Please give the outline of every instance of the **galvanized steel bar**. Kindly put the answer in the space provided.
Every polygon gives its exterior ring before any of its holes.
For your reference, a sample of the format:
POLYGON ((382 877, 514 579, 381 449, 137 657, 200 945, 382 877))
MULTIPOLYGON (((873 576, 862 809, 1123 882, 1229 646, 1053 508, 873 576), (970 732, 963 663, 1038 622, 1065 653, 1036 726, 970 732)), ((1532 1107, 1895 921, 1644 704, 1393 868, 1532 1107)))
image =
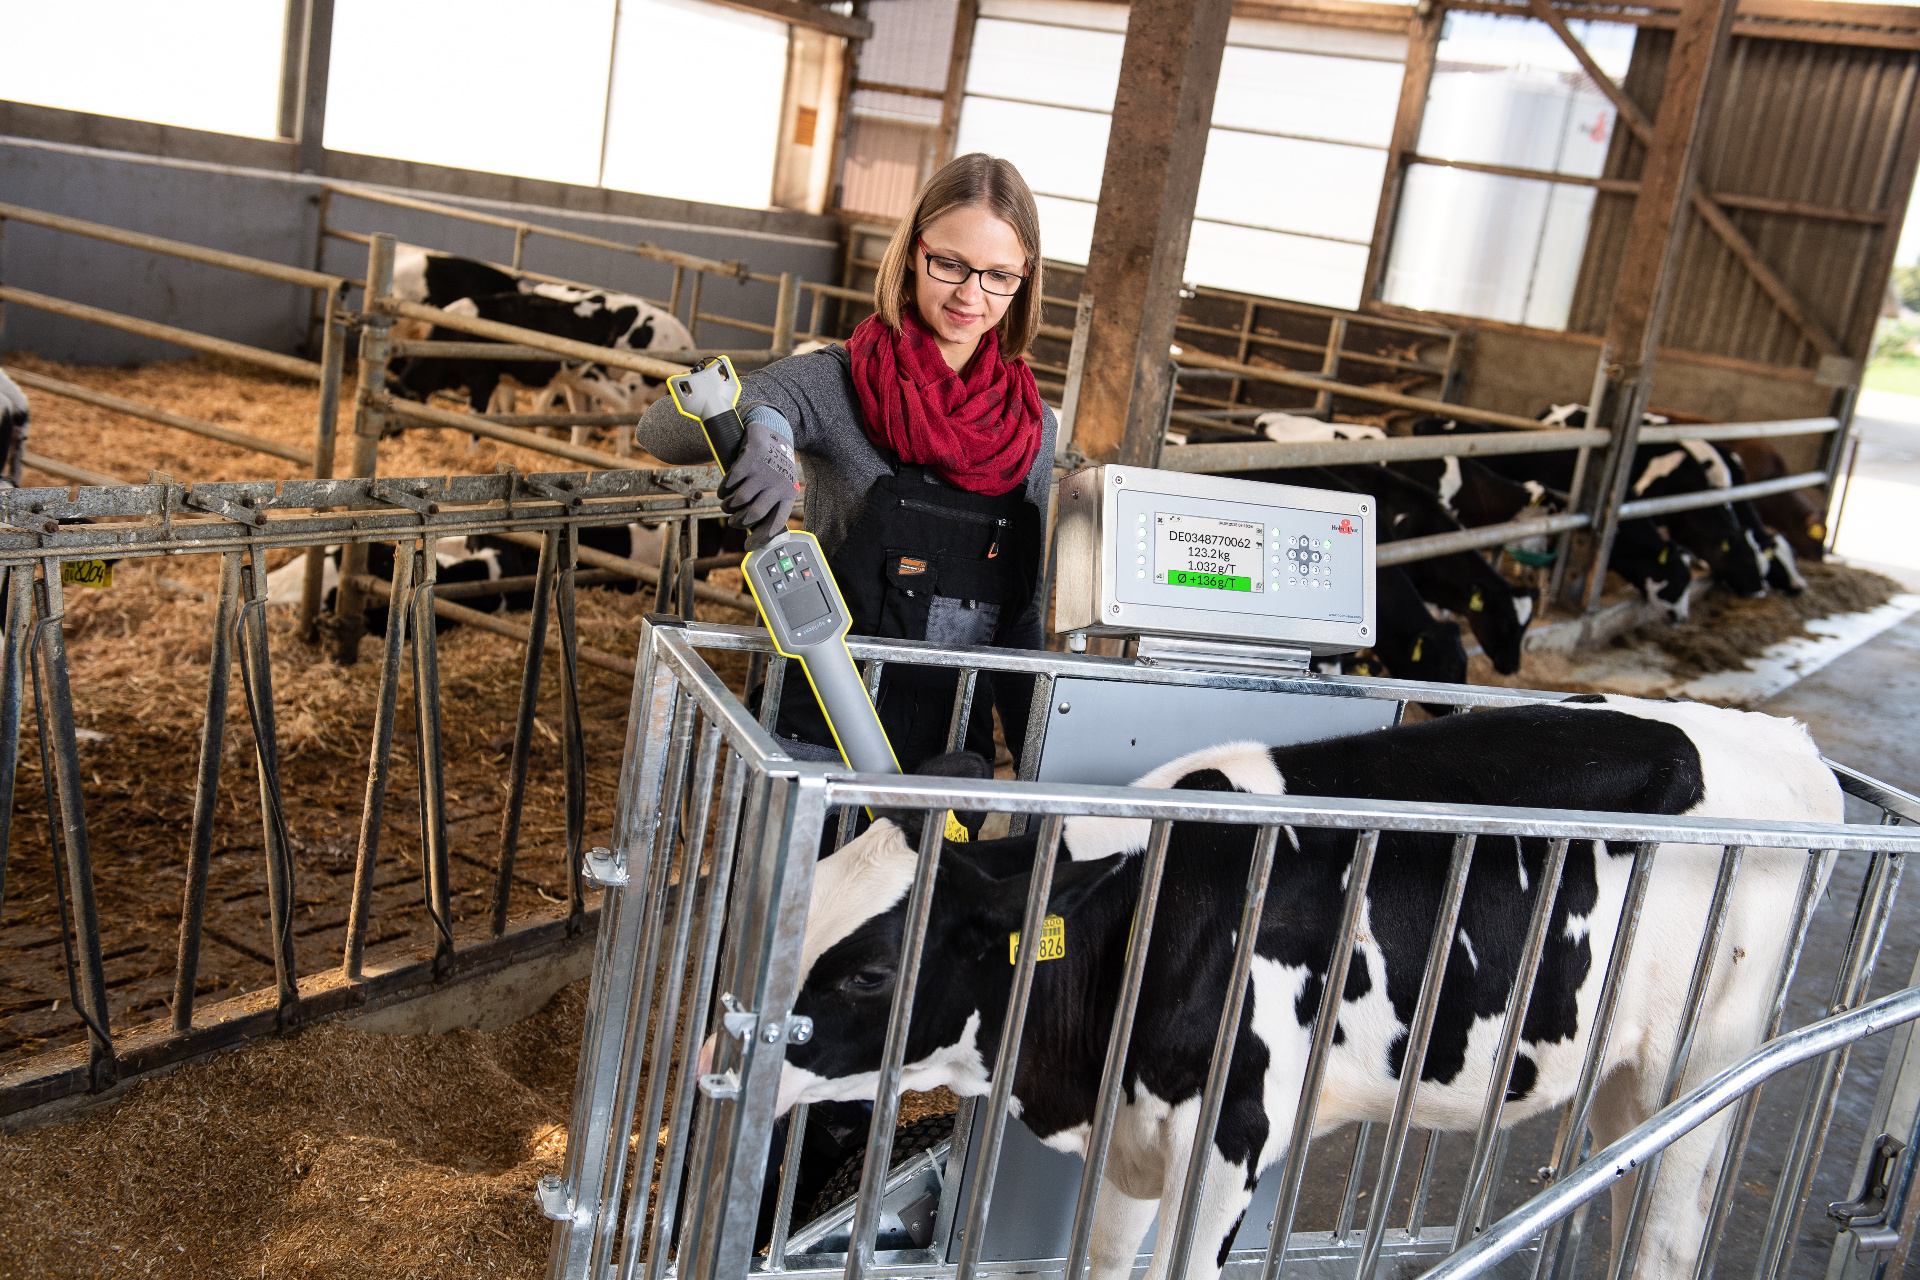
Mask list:
POLYGON ((166 342, 189 349, 222 356, 273 370, 286 376, 312 381, 320 380, 321 370, 317 363, 237 342, 211 337, 192 330, 145 320, 113 311, 71 302, 39 293, 8 286, 0 286, 0 302, 10 302, 58 315, 166 342))
MULTIPOLYGON (((1660 1098, 1660 1106, 1670 1105, 1679 1091, 1693 1049, 1707 989, 1711 979, 1733 889, 1745 853, 1741 846, 1731 845, 1725 848, 1684 1004, 1660 1098)), ((1638 1173, 1634 1196, 1627 1216, 1617 1236, 1621 1243, 1611 1266, 1614 1277, 1625 1276, 1631 1269, 1627 1261, 1637 1253, 1647 1213, 1651 1208, 1664 1153, 1655 1153, 1638 1173)))
POLYGON ((1507 456, 1605 446, 1610 437, 1604 430, 1544 427, 1532 431, 1468 432, 1377 439, 1276 442, 1257 438, 1238 442, 1189 444, 1164 449, 1160 468, 1184 472, 1221 473, 1459 457, 1507 456))
POLYGON ((1824 484, 1827 478, 1824 472, 1815 471, 1722 489, 1713 489, 1626 502, 1620 508, 1619 518, 1623 520, 1653 517, 1729 503, 1756 499, 1824 484))
MULTIPOLYGON (((1623 990, 1624 977, 1637 933, 1654 867, 1655 845, 1642 843, 1634 847, 1633 864, 1623 898, 1606 971, 1594 1013, 1582 1070, 1566 1109, 1554 1148, 1549 1183, 1565 1176, 1579 1163, 1585 1140, 1594 1096, 1602 1077, 1613 1031, 1614 1019, 1623 990)), ((1541 1245, 1541 1259, 1554 1255, 1559 1238, 1551 1232, 1541 1245)))
POLYGON ((1558 534, 1588 527, 1591 523, 1591 517, 1580 513, 1561 513, 1534 520, 1521 520, 1466 529, 1457 532, 1378 543, 1377 564, 1382 567, 1402 564, 1519 541, 1527 538, 1558 534))
POLYGON ((1373 1189, 1356 1280, 1372 1280, 1386 1231, 1389 1209, 1401 1166, 1417 1087, 1422 1075, 1448 959, 1452 951, 1477 837, 1468 832, 1455 838, 1450 864, 1431 938, 1423 978, 1400 1067, 1400 1081, 1373 1189))
MULTIPOLYGON (((983 1132, 955 1277, 959 1280, 974 1280, 980 1266, 990 1208, 1019 1061, 1020 1046, 1030 1005, 1031 994, 1063 828, 1063 821, 1055 815, 1042 821, 1030 880, 1008 1006, 1002 1022, 983 1132)), ((877 1209, 878 1182, 884 1179, 886 1156, 881 1155, 881 1169, 876 1177, 870 1143, 869 1164, 863 1179, 862 1201, 865 1205, 868 1180, 874 1180, 877 1209)), ((870 1246, 871 1236, 855 1235, 853 1247, 870 1246)), ((890 1148, 892 1117, 890 1112, 882 1152, 890 1148)), ((861 1275, 850 1266, 847 1280, 861 1280, 861 1275)), ((917 968, 919 946, 914 947, 913 965, 917 968)), ((875 1125, 879 1124, 881 1110, 876 1104, 875 1125)), ((936 818, 928 813, 929 828, 936 818)))
POLYGON ((1492 1065, 1484 1110, 1455 1226, 1455 1249, 1471 1236, 1491 1196, 1493 1148, 1509 1084, 1510 1075, 1522 1033, 1557 896, 1570 842, 1565 838, 1550 840, 1546 860, 1539 877, 1539 888, 1503 1022, 1502 1037, 1492 1065))
POLYGON ((6 612, 4 636, 0 636, 0 911, 5 907, 5 882, 20 744, 21 717, 26 679, 27 650, 33 627, 33 579, 31 567, 19 566, 5 570, 6 612))
POLYGON ((1336 939, 1323 982, 1322 998, 1315 1017, 1309 1055, 1296 1108, 1268 1248, 1259 1273, 1262 1280, 1276 1280, 1284 1263, 1296 1212, 1325 1072, 1379 840, 1378 829, 1359 832, 1348 872, 1348 886, 1336 939))
MULTIPOLYGON (((576 920, 584 913, 583 858, 585 847, 586 801, 586 767, 584 733, 580 705, 580 663, 582 656, 578 639, 575 590, 578 526, 569 526, 561 531, 555 548, 558 555, 555 606, 560 635, 561 677, 560 685, 565 805, 565 864, 568 870, 568 917, 576 920)), ((630 673, 632 664, 623 663, 630 673)))
POLYGON ((59 565, 48 560, 36 587, 37 616, 32 649, 43 768, 42 779, 47 795, 57 876, 63 862, 66 884, 55 892, 71 909, 71 938, 63 911, 62 934, 73 993, 89 1033, 89 1079, 95 1091, 116 1080, 118 1068, 111 1037, 97 909, 63 629, 64 608, 59 565))
POLYGON ((271 668, 265 612, 268 605, 268 588, 263 557, 256 550, 252 563, 241 566, 243 604, 236 625, 235 645, 254 743, 269 902, 270 946, 275 967, 278 1001, 283 1022, 300 1000, 291 922, 295 895, 293 856, 279 771, 277 733, 272 696, 271 668))
POLYGON ((341 277, 251 257, 46 212, 9 203, 0 203, 0 218, 163 255, 206 264, 312 289, 331 290, 341 286, 341 277))
MULTIPOLYGON (((241 604, 241 551, 231 551, 222 555, 220 592, 209 656, 208 687, 200 739, 196 789, 184 886, 171 1025, 176 1034, 191 1031, 207 882, 218 803, 219 772, 222 759, 236 625, 241 604)), ((23 570, 11 570, 16 591, 23 570)))
MULTIPOLYGON (((1755 1272, 1756 1280, 1774 1280, 1788 1273, 1798 1238, 1799 1221, 1819 1164, 1838 1091, 1844 1078, 1848 1055, 1844 1048, 1811 1071, 1789 1154, 1784 1158, 1755 1272)), ((1834 985, 1829 1011, 1842 1011, 1856 1006, 1867 991, 1905 863, 1903 853, 1875 853, 1856 910, 1854 927, 1834 985)))
MULTIPOLYGON (((433 592, 437 577, 437 540, 430 536, 421 539, 413 594, 410 600, 415 707, 416 772, 420 805, 422 856, 428 914, 435 929, 435 973, 445 972, 451 964, 454 951, 451 911, 450 861, 446 811, 445 763, 441 727, 440 688, 433 592)), ((402 607, 396 600, 391 607, 402 607)))
MULTIPOLYGON (((338 414, 348 329, 340 313, 344 303, 339 290, 330 290, 323 295, 321 374, 311 472, 316 480, 330 480, 334 472, 338 414)), ((322 603, 325 556, 325 548, 315 546, 306 551, 299 616, 299 633, 310 640, 314 636, 322 603)))
MULTIPOLYGON (((862 1280, 872 1272, 880 1202, 889 1167, 911 1016, 944 837, 942 814, 931 809, 924 814, 915 875, 904 918, 901 955, 896 971, 888 1021, 877 1077, 876 1091, 848 1252, 847 1280, 862 1280)), ((1007 1026, 1003 1024, 1002 1061, 1006 1056, 1007 1026)))
POLYGON ((1254 840, 1224 1003, 1218 1023, 1193 1144, 1189 1152, 1179 1210, 1171 1239, 1170 1265, 1166 1274, 1184 1277, 1192 1252, 1198 1212, 1203 1200, 1208 1166, 1244 1005, 1252 962, 1261 932, 1264 906, 1280 832, 1278 826, 1261 827, 1254 840))
POLYGON ((1760 421, 1745 423, 1643 425, 1639 435, 1640 444, 1662 444, 1686 441, 1714 441, 1760 439, 1830 433, 1840 426, 1838 417, 1827 416, 1801 419, 1760 421))
MULTIPOLYGON (((721 740, 717 727, 709 720, 701 725, 694 763, 692 812, 679 841, 678 879, 671 884, 666 912, 673 920, 673 933, 665 951, 666 973, 650 969, 640 975, 641 982, 652 983, 658 975, 661 986, 655 1030, 646 1035, 648 1093, 636 1120, 637 1152, 651 1173, 647 1152, 657 1152, 658 1136, 666 1119, 668 1082, 677 1049, 688 1036, 698 1040, 693 1023, 681 1028, 680 1015, 698 887, 714 800, 714 785, 721 740)), ((623 1219, 625 1230, 619 1275, 632 1276, 645 1235, 641 1228, 650 1191, 648 1176, 635 1176, 623 1219)), ((675 859, 673 834, 668 832, 659 860, 670 879, 675 859)), ((680 1088, 689 1089, 689 1079, 683 1074, 680 1088)), ((637 1069, 641 1054, 632 1057, 637 1069)), ((651 1029, 641 1025, 643 1035, 651 1029)))
POLYGON ((32 370, 15 367, 6 370, 7 374, 22 386, 186 432, 238 448, 279 458, 311 467, 315 461, 314 451, 168 411, 41 374, 32 370))
POLYGON ((373 734, 370 746, 367 783, 361 818, 342 972, 350 982, 362 977, 364 954, 391 761, 394 721, 401 665, 403 660, 415 559, 404 542, 396 548, 394 573, 383 653, 381 681, 376 696, 373 734))
MULTIPOLYGON (((757 840, 758 822, 765 816, 765 781, 756 782, 751 797, 746 790, 750 771, 744 757, 735 752, 729 756, 727 779, 723 787, 721 831, 715 844, 714 870, 707 880, 703 930, 691 988, 692 998, 679 1051, 676 1076, 682 1082, 694 1079, 701 1042, 700 1030, 708 1025, 714 976, 736 853, 757 840)), ((685 1182, 685 1160, 697 1090, 681 1084, 667 1130, 666 1148, 660 1173, 660 1191, 646 1241, 645 1280, 661 1280, 667 1268, 679 1201, 685 1182)), ((630 1213, 626 1230, 638 1230, 630 1213)), ((631 1272, 623 1272, 622 1280, 632 1280, 631 1272)))
MULTIPOLYGON (((1824 850, 1807 855, 1793 913, 1789 944, 1780 966, 1761 1037, 1762 1044, 1777 1037, 1787 1000, 1818 900, 1818 892, 1830 875, 1832 855, 1824 850)), ((1738 1173, 1744 1156, 1761 1091, 1758 1086, 1744 1097, 1735 1119, 1695 1267, 1694 1280, 1703 1280, 1712 1275, 1721 1235, 1738 1187, 1738 1173)))
POLYGON ((1112 1023, 1093 1122, 1088 1135, 1086 1156, 1063 1280, 1080 1280, 1087 1266, 1101 1185, 1104 1178, 1138 1001, 1143 984, 1172 824, 1157 820, 1150 829, 1126 953, 1126 965, 1112 1023))
MULTIPOLYGON (((384 391, 387 373, 391 319, 369 306, 361 329, 359 372, 349 475, 369 479, 377 474, 378 446, 385 420, 373 398, 384 391)), ((342 547, 333 618, 334 660, 346 666, 357 662, 360 638, 364 632, 365 593, 355 580, 366 568, 366 547, 351 543, 342 547)), ((392 292, 396 241, 391 234, 374 235, 369 246, 366 296, 369 303, 392 292)))
POLYGON ((946 752, 959 751, 963 746, 971 714, 979 672, 979 668, 965 668, 961 673, 956 689, 955 699, 946 741, 946 752))
POLYGON ((550 530, 540 536, 540 550, 527 629, 528 635, 503 814, 490 926, 496 937, 505 932, 514 864, 516 857, 538 706, 539 687, 547 635, 548 608, 556 572, 559 530, 550 530))
POLYGON ((1586 1161, 1574 1174, 1531 1199, 1436 1266, 1423 1273, 1419 1280, 1473 1280, 1522 1248, 1545 1227, 1562 1218, 1642 1165, 1652 1154, 1665 1148, 1771 1077, 1805 1061, 1841 1051, 1858 1040, 1920 1017, 1920 988, 1907 988, 1854 1010, 1815 1022, 1758 1048, 1586 1161))

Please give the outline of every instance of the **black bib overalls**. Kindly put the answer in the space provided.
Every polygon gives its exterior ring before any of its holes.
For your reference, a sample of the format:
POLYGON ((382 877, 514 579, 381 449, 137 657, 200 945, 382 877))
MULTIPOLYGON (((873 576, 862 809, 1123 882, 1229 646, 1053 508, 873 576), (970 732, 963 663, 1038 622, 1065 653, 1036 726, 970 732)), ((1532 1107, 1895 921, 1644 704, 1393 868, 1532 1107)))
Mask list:
MULTIPOLYGON (((828 562, 852 615, 851 635, 969 645, 1000 644, 1034 599, 1043 544, 1038 511, 1025 500, 1025 484, 993 498, 958 488, 929 468, 895 460, 893 475, 880 478, 870 489, 862 516, 828 562)), ((876 708, 902 770, 911 773, 925 760, 944 751, 959 677, 956 669, 888 663, 882 676, 876 708)), ((778 734, 831 748, 834 742, 808 683, 794 671, 783 686, 778 734)), ((978 680, 963 746, 993 761, 993 680, 978 680)), ((1003 708, 1003 714, 1023 717, 1013 734, 1023 736, 1026 707, 1003 708)))

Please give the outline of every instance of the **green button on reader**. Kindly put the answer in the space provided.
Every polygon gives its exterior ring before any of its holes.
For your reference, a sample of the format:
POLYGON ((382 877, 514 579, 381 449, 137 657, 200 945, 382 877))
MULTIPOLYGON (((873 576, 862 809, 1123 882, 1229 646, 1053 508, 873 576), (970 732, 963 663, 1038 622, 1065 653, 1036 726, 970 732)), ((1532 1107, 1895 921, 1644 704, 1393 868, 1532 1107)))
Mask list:
MULTIPOLYGON (((813 534, 781 528, 748 553, 742 563, 743 575, 779 654, 799 662, 817 698, 843 758, 852 769, 868 773, 900 773, 899 765, 845 641, 852 619, 813 534)), ((737 409, 741 382, 728 357, 706 359, 691 372, 671 378, 667 384, 679 413, 697 420, 723 472, 731 466, 744 442, 745 427, 737 409)), ((755 543, 769 530, 753 530, 755 543)))

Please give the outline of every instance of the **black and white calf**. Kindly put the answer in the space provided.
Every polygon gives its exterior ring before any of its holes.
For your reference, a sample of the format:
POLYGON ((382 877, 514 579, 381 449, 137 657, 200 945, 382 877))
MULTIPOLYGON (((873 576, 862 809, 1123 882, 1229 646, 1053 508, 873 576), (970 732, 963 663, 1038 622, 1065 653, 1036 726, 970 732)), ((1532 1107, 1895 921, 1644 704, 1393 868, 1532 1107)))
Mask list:
MULTIPOLYGON (((1274 748, 1243 742, 1199 751, 1147 774, 1137 786, 1755 819, 1841 821, 1840 791, 1799 723, 1701 705, 1595 697, 1476 713, 1331 741, 1274 748)), ((1173 830, 1094 1236, 1095 1277, 1125 1278, 1148 1226, 1178 1213, 1253 843, 1253 827, 1180 823, 1173 830)), ((1285 1156, 1353 854, 1353 832, 1288 828, 1267 900, 1199 1213, 1190 1276, 1216 1276, 1260 1174, 1285 1156)), ((1038 965, 1013 1094, 1016 1115, 1049 1146, 1084 1153, 1140 879, 1146 820, 1080 817, 1068 820, 1049 909, 1065 918, 1066 956, 1038 965)), ((898 825, 883 821, 817 866, 794 1012, 814 1019, 812 1040, 787 1050, 777 1105, 873 1098, 917 854, 898 825)), ((1036 835, 943 848, 907 1047, 904 1087, 985 1094, 1011 983, 1007 935, 1021 921, 1036 835)), ((1450 855, 1447 835, 1382 833, 1316 1114, 1316 1133, 1390 1116, 1450 855)), ((1483 837, 1478 843, 1411 1119, 1421 1128, 1476 1129, 1546 852, 1543 840, 1483 837)), ((1658 850, 1592 1116, 1597 1146, 1616 1137, 1659 1107, 1677 1026, 1721 860, 1718 848, 1668 845, 1658 850)), ((1576 1088, 1629 876, 1629 850, 1579 842, 1569 851, 1539 975, 1507 1086, 1507 1124, 1563 1104, 1576 1088)), ((1805 854, 1750 848, 1738 875, 1683 1087, 1701 1082, 1757 1042, 1788 936, 1805 854)), ((1637 1262, 1640 1276, 1688 1276, 1719 1167, 1725 1120, 1700 1128, 1667 1151, 1637 1262)), ((1631 1183, 1614 1192, 1617 1228, 1631 1183)), ((1166 1280, 1164 1250, 1149 1277, 1166 1280)))
POLYGON ((0 370, 0 484, 16 487, 21 486, 25 452, 30 432, 30 407, 25 395, 13 380, 0 370))

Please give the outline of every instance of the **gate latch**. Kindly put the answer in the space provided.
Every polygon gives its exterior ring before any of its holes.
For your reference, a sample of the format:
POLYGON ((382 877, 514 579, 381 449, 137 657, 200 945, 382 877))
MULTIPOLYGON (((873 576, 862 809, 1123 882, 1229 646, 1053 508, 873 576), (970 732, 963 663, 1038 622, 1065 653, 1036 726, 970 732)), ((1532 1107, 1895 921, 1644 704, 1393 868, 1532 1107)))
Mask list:
POLYGON ((1896 1250, 1902 1234, 1901 1224, 1888 1222, 1893 1183, 1905 1145, 1891 1135, 1883 1133, 1875 1142, 1861 1190, 1854 1201, 1830 1204, 1826 1215, 1855 1236, 1857 1255, 1864 1259, 1869 1255, 1896 1250))
POLYGON ((727 1011, 722 1018, 723 1027, 728 1034, 743 1041, 753 1038, 758 1028, 759 1038, 769 1045, 782 1043, 805 1044, 811 1039, 813 1032, 813 1020, 805 1016, 793 1016, 783 1019, 770 1019, 764 1027, 759 1027, 759 1015, 754 1011, 743 1007, 731 993, 723 993, 720 1000, 727 1011))
POLYGON ((592 847, 584 855, 584 877, 591 886, 606 889, 625 887, 631 881, 625 860, 604 847, 592 847))

